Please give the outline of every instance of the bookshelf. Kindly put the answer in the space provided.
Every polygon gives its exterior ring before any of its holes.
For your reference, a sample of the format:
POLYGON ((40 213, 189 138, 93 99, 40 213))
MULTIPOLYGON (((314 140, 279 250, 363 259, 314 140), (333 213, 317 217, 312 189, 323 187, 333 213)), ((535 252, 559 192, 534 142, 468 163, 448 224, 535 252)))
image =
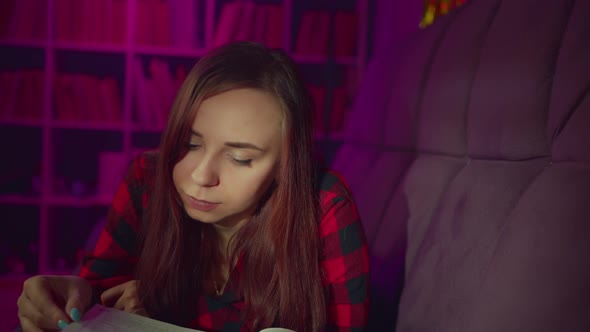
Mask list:
POLYGON ((343 121, 367 62, 370 0, 100 0, 8 0, 0 7, 0 54, 0 124, 0 147, 9 161, 0 166, 0 213, 2 222, 0 276, 60 273, 73 269, 86 239, 96 223, 105 216, 116 184, 129 160, 139 151, 157 146, 168 108, 178 85, 195 61, 213 46, 235 39, 260 41, 286 50, 298 63, 315 98, 318 142, 338 139, 339 124, 343 121), (106 172, 100 163, 108 163, 110 172, 106 172), (240 22, 241 26, 226 22, 240 22))

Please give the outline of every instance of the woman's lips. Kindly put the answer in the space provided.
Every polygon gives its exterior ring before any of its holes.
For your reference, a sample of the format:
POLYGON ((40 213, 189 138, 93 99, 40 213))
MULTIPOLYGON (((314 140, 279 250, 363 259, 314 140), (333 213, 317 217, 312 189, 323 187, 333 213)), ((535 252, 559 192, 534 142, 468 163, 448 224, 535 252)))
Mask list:
POLYGON ((202 200, 197 199, 190 196, 188 196, 188 204, 191 208, 205 212, 210 211, 216 208, 220 203, 214 203, 202 200))

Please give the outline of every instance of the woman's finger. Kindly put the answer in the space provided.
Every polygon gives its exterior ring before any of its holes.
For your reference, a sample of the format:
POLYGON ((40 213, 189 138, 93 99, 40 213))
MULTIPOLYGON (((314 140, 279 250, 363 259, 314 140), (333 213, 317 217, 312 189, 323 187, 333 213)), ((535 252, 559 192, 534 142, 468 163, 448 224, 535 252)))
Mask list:
POLYGON ((65 311, 70 317, 73 321, 77 321, 81 320, 83 314, 86 309, 90 303, 92 298, 92 290, 89 284, 86 280, 79 278, 81 279, 75 279, 71 282, 67 288, 66 295, 67 301, 65 307, 65 311))
POLYGON ((100 297, 101 303, 106 306, 111 307, 116 303, 123 293, 126 287, 127 282, 123 284, 119 285, 111 288, 103 292, 100 297))
POLYGON ((34 322, 41 322, 42 318, 41 314, 32 304, 24 294, 21 295, 17 301, 18 309, 18 317, 21 323, 21 326, 25 332, 26 331, 25 326, 30 330, 32 326, 37 328, 38 324, 34 322))
MULTIPOLYGON (((22 315, 30 320, 36 326, 42 329, 54 329, 58 328, 58 322, 62 320, 69 323, 69 319, 65 312, 57 306, 52 297, 50 288, 50 284, 46 278, 40 277, 35 279, 31 278, 24 282, 22 299, 19 298, 19 314, 22 309, 22 315)), ((58 301, 64 302, 64 299, 54 299, 58 301)))
MULTIPOLYGON (((54 317, 48 316, 44 314, 39 310, 35 306, 31 301, 27 299, 19 298, 18 305, 18 315, 22 327, 23 321, 26 326, 33 326, 38 329, 50 329, 54 330, 59 328, 59 320, 54 317)), ((69 322, 67 320, 63 320, 62 324, 66 324, 69 322)))
POLYGON ((19 317, 20 321, 21 329, 22 327, 23 332, 43 332, 43 330, 39 328, 32 323, 32 321, 25 317, 19 317))
POLYGON ((115 309, 127 312, 132 312, 133 308, 136 304, 132 298, 125 296, 121 296, 113 306, 115 309))
POLYGON ((113 308, 127 312, 133 313, 140 307, 135 283, 130 283, 125 289, 122 294, 114 305, 113 308))

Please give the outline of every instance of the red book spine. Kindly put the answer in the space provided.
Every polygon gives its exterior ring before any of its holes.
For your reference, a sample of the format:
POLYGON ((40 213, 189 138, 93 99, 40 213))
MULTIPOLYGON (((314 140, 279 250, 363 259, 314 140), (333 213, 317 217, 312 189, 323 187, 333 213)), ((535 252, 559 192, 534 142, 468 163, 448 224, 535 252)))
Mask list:
POLYGON ((312 99, 314 108, 314 115, 313 119, 314 123, 314 131, 318 133, 324 133, 326 130, 324 110, 325 110, 325 104, 326 88, 322 86, 313 86, 309 85, 308 90, 312 99))
POLYGON ((267 5, 266 14, 268 16, 267 21, 268 28, 266 30, 266 45, 272 48, 282 48, 283 23, 283 9, 281 6, 273 5, 267 5))
POLYGON ((341 12, 336 12, 334 20, 334 52, 335 56, 351 56, 355 54, 355 50, 357 39, 357 16, 355 13, 341 12))

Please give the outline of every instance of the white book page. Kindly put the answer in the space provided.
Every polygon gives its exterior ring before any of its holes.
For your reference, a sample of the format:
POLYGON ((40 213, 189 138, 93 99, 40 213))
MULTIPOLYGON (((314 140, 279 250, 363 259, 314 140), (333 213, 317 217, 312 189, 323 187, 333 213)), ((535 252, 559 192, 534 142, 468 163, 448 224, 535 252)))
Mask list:
MULTIPOLYGON (((61 332, 108 332, 112 331, 141 332, 205 332, 200 330, 195 330, 178 326, 146 317, 141 316, 102 306, 97 304, 84 314, 82 321, 72 323, 61 332)), ((281 328, 265 328, 259 332, 296 332, 292 330, 281 328)))
POLYGON ((205 332, 182 327, 153 319, 125 312, 115 309, 105 307, 97 304, 84 314, 82 321, 72 323, 61 332, 101 332, 116 331, 139 332, 205 332))

